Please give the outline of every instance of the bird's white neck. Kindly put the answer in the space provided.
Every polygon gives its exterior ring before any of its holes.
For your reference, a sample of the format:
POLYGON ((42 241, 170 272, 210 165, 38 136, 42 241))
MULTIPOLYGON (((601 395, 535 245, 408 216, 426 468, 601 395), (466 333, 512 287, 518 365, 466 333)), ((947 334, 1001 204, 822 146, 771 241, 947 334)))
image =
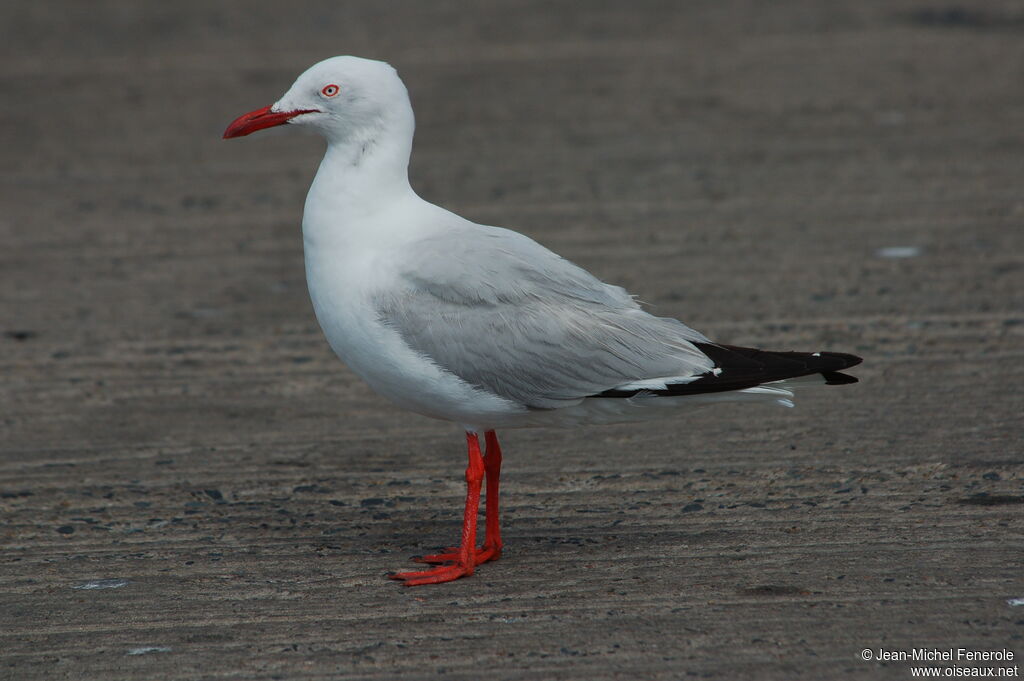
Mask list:
POLYGON ((411 108, 406 111, 398 111, 355 134, 328 138, 328 146, 306 200, 303 227, 304 238, 308 245, 315 243, 323 245, 347 240, 360 225, 373 225, 373 215, 415 196, 408 179, 408 166, 411 150, 414 125, 411 108))

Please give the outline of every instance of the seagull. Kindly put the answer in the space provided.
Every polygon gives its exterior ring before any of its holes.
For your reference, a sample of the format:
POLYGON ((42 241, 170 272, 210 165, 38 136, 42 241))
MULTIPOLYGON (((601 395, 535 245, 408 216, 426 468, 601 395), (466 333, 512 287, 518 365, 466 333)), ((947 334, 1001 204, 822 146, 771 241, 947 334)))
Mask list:
POLYGON ((840 371, 863 361, 854 355, 834 352, 775 352, 716 343, 676 319, 652 316, 624 288, 608 284, 524 235, 507 229, 476 224, 419 197, 410 186, 408 172, 415 118, 405 85, 389 63, 340 55, 311 66, 276 103, 240 116, 226 128, 225 139, 284 124, 309 128, 327 139, 326 151, 305 202, 302 227, 307 284, 316 317, 334 353, 376 392, 413 412, 459 424, 467 441, 466 497, 460 545, 413 559, 433 567, 388 575, 410 586, 448 582, 472 574, 480 564, 500 558, 503 549, 499 521, 499 486, 502 457, 496 429, 586 425, 643 421, 718 402, 765 402, 793 406, 793 388, 804 383, 847 384, 858 380, 840 371), (477 546, 477 519, 485 479, 484 540, 477 546))

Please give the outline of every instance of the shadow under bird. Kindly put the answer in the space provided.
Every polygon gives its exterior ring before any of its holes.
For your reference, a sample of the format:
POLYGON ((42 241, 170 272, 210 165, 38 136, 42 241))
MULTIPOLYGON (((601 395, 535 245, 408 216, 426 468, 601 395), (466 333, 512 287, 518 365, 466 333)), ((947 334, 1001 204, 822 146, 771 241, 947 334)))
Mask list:
POLYGON ((435 567, 389 575, 409 586, 445 582, 473 574, 476 567, 501 556, 498 500, 501 452, 495 429, 640 421, 675 414, 675 410, 721 402, 773 402, 792 407, 793 387, 804 383, 847 384, 858 379, 839 372, 862 361, 858 356, 831 352, 776 352, 718 344, 677 320, 649 315, 623 288, 605 283, 522 234, 506 229, 476 224, 420 198, 409 185, 408 171, 415 121, 407 90, 394 69, 384 62, 340 55, 308 68, 276 104, 238 117, 223 133, 227 139, 284 124, 310 127, 327 139, 327 150, 306 199, 302 227, 308 288, 317 318, 333 351, 376 391, 405 409, 456 423, 464 429, 468 447, 467 490, 460 546, 415 559, 435 567), (476 544, 478 510, 486 478, 485 533, 481 547, 476 544))

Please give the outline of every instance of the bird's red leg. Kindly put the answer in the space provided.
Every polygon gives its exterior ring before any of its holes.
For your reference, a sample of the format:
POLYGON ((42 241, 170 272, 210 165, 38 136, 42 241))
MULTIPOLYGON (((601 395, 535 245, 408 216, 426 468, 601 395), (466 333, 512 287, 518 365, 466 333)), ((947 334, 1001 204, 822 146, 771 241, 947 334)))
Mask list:
POLYGON ((485 468, 486 472, 486 513, 485 536, 483 551, 478 554, 478 564, 490 560, 496 560, 500 557, 503 545, 500 533, 499 498, 500 473, 502 461, 502 454, 495 430, 485 432, 486 448, 485 468))
POLYGON ((472 574, 477 563, 475 559, 475 541, 482 481, 485 473, 485 465, 481 454, 477 433, 467 433, 468 456, 469 462, 466 471, 467 490, 461 541, 458 553, 454 555, 455 563, 421 571, 397 573, 389 575, 392 579, 403 580, 406 586, 411 586, 447 582, 472 574))
MULTIPOLYGON (((500 474, 502 459, 501 451, 495 431, 491 430, 485 433, 486 447, 486 454, 484 461, 486 479, 485 536, 482 548, 474 549, 473 556, 476 565, 500 558, 503 545, 500 534, 499 496, 500 474)), ((458 560, 460 547, 450 547, 442 553, 415 557, 414 561, 431 564, 439 564, 458 560)))

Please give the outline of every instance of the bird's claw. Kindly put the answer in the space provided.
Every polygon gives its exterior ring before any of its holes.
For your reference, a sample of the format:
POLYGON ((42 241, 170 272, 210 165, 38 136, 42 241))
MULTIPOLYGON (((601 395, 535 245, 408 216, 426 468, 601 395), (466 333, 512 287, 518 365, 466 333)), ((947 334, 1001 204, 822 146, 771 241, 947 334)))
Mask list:
POLYGON ((441 553, 412 557, 413 561, 438 566, 425 570, 394 573, 387 574, 389 578, 402 581, 407 586, 442 583, 452 581, 461 577, 473 574, 474 568, 482 563, 498 559, 501 555, 501 547, 485 546, 473 550, 469 558, 469 565, 463 562, 460 547, 449 547, 441 553))
MULTIPOLYGON (((460 556, 460 547, 447 547, 442 553, 419 556, 415 556, 411 559, 415 562, 437 565, 447 563, 458 563, 460 556)), ((484 546, 473 550, 472 559, 474 565, 479 565, 485 562, 496 560, 501 557, 501 549, 498 547, 488 546, 484 546)))
POLYGON ((460 564, 453 565, 444 565, 426 570, 394 573, 388 575, 389 579, 402 580, 405 586, 413 586, 442 583, 452 581, 464 576, 472 575, 474 566, 467 566, 460 564))

